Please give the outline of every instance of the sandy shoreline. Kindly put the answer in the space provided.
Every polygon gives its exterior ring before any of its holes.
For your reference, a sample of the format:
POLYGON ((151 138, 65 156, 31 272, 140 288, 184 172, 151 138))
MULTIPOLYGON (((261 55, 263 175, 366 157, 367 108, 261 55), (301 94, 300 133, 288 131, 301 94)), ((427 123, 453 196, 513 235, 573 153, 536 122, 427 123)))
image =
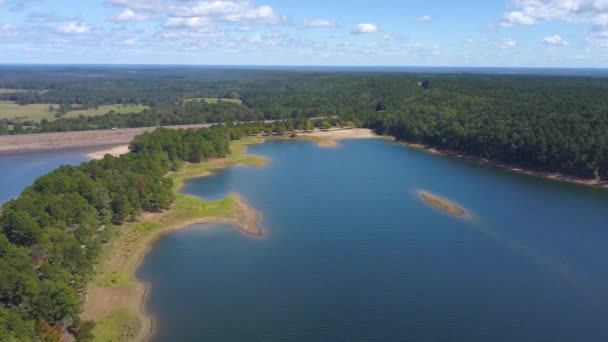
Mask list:
MULTIPOLYGON (((234 148, 235 152, 234 156, 201 164, 190 164, 182 171, 172 175, 176 183, 174 189, 178 197, 172 208, 166 212, 145 214, 135 228, 121 227, 124 232, 106 248, 108 255, 99 266, 99 272, 95 280, 89 285, 85 301, 85 309, 81 315, 82 320, 93 321, 100 325, 108 325, 118 319, 121 329, 127 330, 120 333, 120 340, 147 341, 154 332, 154 318, 145 311, 145 304, 150 285, 141 282, 135 276, 135 272, 156 240, 169 233, 195 225, 213 223, 228 223, 245 234, 256 237, 262 236, 261 215, 240 194, 231 194, 218 201, 207 201, 179 193, 184 181, 191 178, 210 176, 213 171, 241 163, 255 167, 264 165, 267 161, 261 158, 244 155, 244 147, 240 145, 234 148), (222 207, 228 205, 228 211, 220 215, 205 216, 204 212, 222 207), (149 232, 140 232, 148 225, 159 227, 149 232), (202 214, 191 217, 193 211, 197 213, 203 210, 202 214), (195 208, 202 205, 202 209, 195 208)), ((108 336, 96 336, 94 341, 107 339, 108 336)))
POLYGON ((283 139, 310 140, 316 142, 318 147, 327 148, 335 148, 339 147, 339 142, 343 140, 364 139, 384 138, 387 139, 388 137, 379 136, 369 129, 361 128, 333 128, 335 129, 323 130, 316 130, 312 132, 297 132, 296 137, 279 137, 283 139))
POLYGON ((110 147, 110 148, 95 152, 89 153, 87 155, 88 158, 97 160, 102 159, 103 159, 106 154, 113 155, 111 156, 118 157, 128 153, 129 151, 129 145, 120 145, 118 146, 110 147))
POLYGON ((608 188, 608 181, 604 181, 597 179, 591 179, 578 177, 557 172, 551 172, 535 170, 494 161, 484 158, 477 157, 464 154, 457 151, 439 149, 437 148, 418 143, 411 143, 399 141, 399 143, 412 148, 423 150, 429 153, 437 155, 451 157, 461 159, 482 165, 485 165, 521 174, 533 176, 555 181, 557 181, 599 188, 608 188))

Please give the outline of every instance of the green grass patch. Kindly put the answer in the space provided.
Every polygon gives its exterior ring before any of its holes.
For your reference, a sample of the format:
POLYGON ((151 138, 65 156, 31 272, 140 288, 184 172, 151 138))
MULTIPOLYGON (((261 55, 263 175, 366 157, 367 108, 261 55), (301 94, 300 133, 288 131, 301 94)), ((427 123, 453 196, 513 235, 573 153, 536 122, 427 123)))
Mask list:
POLYGON ((40 121, 45 118, 49 119, 54 118, 54 113, 49 110, 49 104, 36 104, 20 105, 14 102, 8 101, 0 101, 0 119, 13 119, 17 118, 25 120, 40 121))
POLYGON ((149 108, 148 106, 142 105, 135 105, 131 104, 127 105, 117 104, 112 105, 102 105, 97 108, 86 109, 69 111, 63 117, 77 117, 81 115, 86 116, 92 116, 103 115, 113 111, 119 114, 135 113, 139 113, 149 108))
MULTIPOLYGON (((212 160, 197 164, 186 164, 177 172, 170 174, 175 184, 174 190, 176 198, 170 209, 162 213, 145 214, 140 221, 127 223, 121 226, 110 226, 108 234, 115 237, 104 248, 102 262, 96 269, 97 273, 92 287, 109 288, 120 293, 124 291, 127 295, 122 304, 118 304, 111 314, 106 317, 96 318, 94 313, 91 319, 95 320, 93 328, 88 332, 86 341, 130 341, 144 328, 137 298, 127 296, 135 292, 136 280, 134 273, 140 259, 154 239, 160 235, 175 229, 196 223, 234 218, 235 208, 239 200, 238 195, 230 195, 216 201, 207 201, 194 196, 182 194, 178 191, 186 179, 211 173, 216 170, 238 164, 244 164, 250 166, 262 166, 268 161, 262 157, 246 155, 247 145, 264 142, 262 138, 248 138, 231 142, 231 155, 225 158, 212 160)), ((105 300, 102 293, 94 301, 105 300)))
MULTIPOLYGON (((43 118, 51 121, 57 119, 56 115, 59 105, 43 104, 34 104, 20 105, 14 102, 8 101, 0 101, 0 119, 14 119, 27 120, 36 122, 40 122, 43 118), (50 106, 54 107, 55 111, 50 111, 50 106)), ((97 108, 85 109, 79 109, 67 112, 61 117, 79 117, 80 115, 89 116, 94 116, 106 114, 112 111, 120 114, 133 113, 138 113, 150 107, 142 105, 126 105, 116 104, 114 105, 102 105, 97 108)))
POLYGON ((114 342, 127 341, 131 341, 140 329, 140 322, 136 313, 128 309, 124 308, 115 311, 103 320, 96 322, 96 323, 91 332, 92 338, 86 340, 89 341, 93 341, 106 342, 110 341, 114 342))
POLYGON ((240 105, 242 105, 242 100, 240 99, 224 98, 212 98, 208 97, 206 98, 193 98, 185 99, 185 102, 198 102, 203 101, 207 103, 208 104, 216 104, 220 102, 232 103, 240 105))

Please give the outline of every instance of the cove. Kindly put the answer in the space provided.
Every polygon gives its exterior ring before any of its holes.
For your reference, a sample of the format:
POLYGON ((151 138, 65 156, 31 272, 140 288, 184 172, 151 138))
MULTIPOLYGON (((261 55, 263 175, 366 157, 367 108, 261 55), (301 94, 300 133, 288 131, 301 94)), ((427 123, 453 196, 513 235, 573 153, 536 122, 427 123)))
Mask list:
POLYGON ((249 153, 267 156, 272 162, 264 168, 231 167, 212 176, 188 181, 183 191, 209 200, 239 191, 263 216, 264 238, 252 238, 225 224, 196 225, 157 239, 138 270, 137 277, 151 286, 145 308, 155 319, 155 341, 608 341, 608 296, 605 290, 608 286, 608 191, 541 179, 427 153, 382 140, 341 141, 339 149, 320 149, 312 142, 273 141, 250 147, 249 153), (462 219, 437 210, 422 202, 416 190, 422 189, 449 199, 465 208, 470 217, 462 219))
POLYGON ((15 154, 6 154, 0 155, 0 204, 4 203, 18 196, 25 188, 33 183, 37 178, 50 172, 62 165, 77 165, 90 159, 87 154, 97 150, 94 148, 89 148, 85 149, 75 149, 48 151, 34 152, 15 154))

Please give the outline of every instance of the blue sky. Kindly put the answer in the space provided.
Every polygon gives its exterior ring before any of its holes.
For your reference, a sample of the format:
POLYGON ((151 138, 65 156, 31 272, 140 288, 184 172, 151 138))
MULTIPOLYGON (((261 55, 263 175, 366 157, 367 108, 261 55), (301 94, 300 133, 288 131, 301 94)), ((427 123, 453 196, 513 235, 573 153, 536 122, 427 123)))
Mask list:
POLYGON ((411 66, 508 66, 549 67, 608 67, 608 0, 433 0, 417 1, 399 0, 353 1, 301 0, 0 0, 0 63, 88 63, 121 64, 354 65, 411 66))

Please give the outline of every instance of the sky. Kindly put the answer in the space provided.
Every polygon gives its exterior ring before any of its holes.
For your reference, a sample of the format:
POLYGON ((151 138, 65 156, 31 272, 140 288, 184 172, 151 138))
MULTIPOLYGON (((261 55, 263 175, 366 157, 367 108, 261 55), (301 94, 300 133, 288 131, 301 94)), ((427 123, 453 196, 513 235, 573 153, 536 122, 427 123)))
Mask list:
POLYGON ((369 66, 470 66, 527 67, 608 67, 608 0, 428 0, 420 1, 398 0, 333 0, 26 0, 0 0, 0 63, 83 64, 288 65, 369 66))

